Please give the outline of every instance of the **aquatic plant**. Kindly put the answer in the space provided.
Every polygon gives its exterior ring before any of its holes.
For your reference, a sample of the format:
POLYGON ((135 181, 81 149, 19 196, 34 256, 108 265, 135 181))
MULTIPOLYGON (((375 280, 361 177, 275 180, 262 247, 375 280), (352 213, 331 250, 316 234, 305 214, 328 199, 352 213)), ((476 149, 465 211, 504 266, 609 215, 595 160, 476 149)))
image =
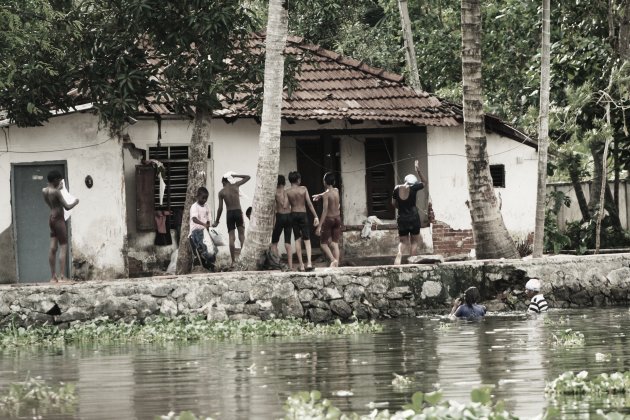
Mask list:
POLYGON ((394 378, 392 381, 392 384, 394 388, 403 389, 403 388, 407 388, 413 385, 414 383, 414 377, 399 375, 393 372, 394 378))
POLYGON ((17 382, 9 384, 7 389, 0 393, 0 413, 8 416, 17 417, 29 415, 37 418, 42 415, 51 412, 69 413, 73 411, 76 402, 75 387, 73 384, 61 384, 55 387, 49 385, 39 377, 34 378, 30 377, 23 382, 17 382))
POLYGON ((565 372, 555 379, 546 385, 545 391, 547 395, 553 396, 558 395, 591 395, 614 394, 630 393, 630 372, 615 372, 611 374, 602 373, 591 379, 590 379, 587 371, 582 371, 577 374, 570 372, 565 372))
POLYGON ((213 417, 203 417, 197 416, 193 413, 189 411, 183 411, 178 414, 172 411, 165 415, 159 416, 155 416, 155 420, 213 420, 213 417))
POLYGON ((147 319, 144 323, 134 322, 112 321, 106 317, 98 318, 88 322, 78 322, 65 329, 50 325, 26 328, 13 326, 0 330, 0 349, 40 345, 49 345, 118 342, 153 342, 219 340, 264 337, 345 335, 379 332, 383 330, 381 325, 373 321, 368 322, 358 321, 350 323, 343 323, 338 320, 330 324, 315 324, 301 319, 277 319, 265 321, 249 320, 210 321, 199 316, 180 316, 175 318, 157 317, 147 319))
POLYGON ((553 340, 552 344, 556 347, 583 347, 585 342, 583 333, 569 329, 565 329, 567 330, 560 331, 555 334, 552 334, 553 340))
POLYGON ((452 400, 443 401, 440 391, 425 394, 417 391, 411 398, 411 403, 404 406, 402 410, 391 414, 388 409, 380 411, 376 409, 366 415, 362 415, 355 413, 343 413, 327 399, 322 399, 320 391, 300 392, 289 397, 285 405, 285 420, 294 420, 307 418, 314 419, 361 420, 397 420, 412 419, 416 420, 433 419, 450 419, 454 420, 461 419, 486 418, 496 420, 519 419, 505 410, 502 403, 492 404, 489 388, 479 388, 471 391, 471 402, 463 404, 452 400))
POLYGON ((612 357, 611 353, 600 353, 598 351, 595 355, 595 358, 596 362, 606 362, 610 361, 612 357))

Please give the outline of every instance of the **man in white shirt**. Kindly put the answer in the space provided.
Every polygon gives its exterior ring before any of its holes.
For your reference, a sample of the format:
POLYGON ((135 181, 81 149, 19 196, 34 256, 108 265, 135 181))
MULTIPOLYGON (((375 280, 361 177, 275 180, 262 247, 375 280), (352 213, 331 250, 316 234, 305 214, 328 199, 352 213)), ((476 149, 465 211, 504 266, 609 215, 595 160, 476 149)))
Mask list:
POLYGON ((210 227, 210 214, 208 206, 206 205, 209 195, 208 190, 204 187, 200 187, 197 192, 197 201, 191 206, 190 213, 190 230, 189 237, 194 248, 199 254, 202 260, 201 262, 204 267, 210 270, 214 270, 214 264, 216 257, 210 254, 206 246, 203 241, 204 237, 204 231, 210 227))

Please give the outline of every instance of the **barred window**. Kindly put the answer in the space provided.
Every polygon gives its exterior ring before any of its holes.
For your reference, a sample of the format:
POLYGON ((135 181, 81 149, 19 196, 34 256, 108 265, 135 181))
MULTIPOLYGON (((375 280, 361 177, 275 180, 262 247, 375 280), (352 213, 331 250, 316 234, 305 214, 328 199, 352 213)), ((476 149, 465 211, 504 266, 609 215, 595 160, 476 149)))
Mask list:
POLYGON ((493 187, 505 188, 505 165, 500 164, 498 165, 490 165, 490 171, 493 183, 493 187))

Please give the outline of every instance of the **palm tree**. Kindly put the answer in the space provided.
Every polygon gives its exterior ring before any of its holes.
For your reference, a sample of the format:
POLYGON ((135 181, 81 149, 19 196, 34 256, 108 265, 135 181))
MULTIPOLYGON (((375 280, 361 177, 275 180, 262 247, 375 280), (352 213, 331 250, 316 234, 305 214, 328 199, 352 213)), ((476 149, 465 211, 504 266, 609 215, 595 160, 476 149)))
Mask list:
POLYGON ((274 210, 274 200, 280 156, 281 116, 284 70, 284 52, 288 30, 288 13, 286 0, 270 0, 269 5, 267 31, 265 44, 266 54, 265 60, 263 105, 259 141, 259 153, 256 177, 256 185, 252 208, 252 215, 245 243, 242 250, 239 261, 239 269, 256 269, 256 262, 269 245, 273 226, 274 210))
POLYGON ((517 258, 519 253, 505 226, 500 212, 499 203, 494 191, 488 160, 482 96, 481 53, 481 23, 480 0, 461 0, 463 99, 463 108, 469 196, 470 200, 468 204, 470 210, 477 257, 481 259, 496 258, 517 258))
POLYGON ((544 244, 545 203, 546 195, 547 161, 547 151, 549 143, 549 107, 550 85, 550 0, 543 0, 541 71, 540 104, 539 125, 538 154, 538 175, 537 194, 535 227, 533 257, 538 258, 542 257, 544 244))

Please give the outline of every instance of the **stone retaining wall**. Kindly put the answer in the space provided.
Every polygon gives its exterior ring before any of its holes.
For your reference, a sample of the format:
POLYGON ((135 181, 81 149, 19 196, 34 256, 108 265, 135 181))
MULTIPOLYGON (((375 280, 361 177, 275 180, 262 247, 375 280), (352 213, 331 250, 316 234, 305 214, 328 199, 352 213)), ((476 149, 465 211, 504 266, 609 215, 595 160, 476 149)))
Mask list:
POLYGON ((65 285, 40 285, 0 286, 0 326, 13 322, 23 325, 41 324, 45 322, 61 324, 107 316, 113 319, 141 319, 153 315, 172 316, 189 313, 202 313, 212 320, 233 319, 268 319, 272 317, 303 317, 320 323, 335 318, 347 319, 354 314, 359 318, 376 318, 410 316, 425 312, 447 313, 453 298, 460 295, 468 286, 477 286, 490 310, 523 310, 527 307, 522 287, 529 278, 536 277, 543 279, 543 290, 551 307, 580 307, 627 304, 630 300, 630 253, 604 256, 557 257, 526 261, 514 260, 458 262, 433 265, 416 265, 321 269, 310 273, 252 272, 201 274, 184 276, 85 282, 65 285))

